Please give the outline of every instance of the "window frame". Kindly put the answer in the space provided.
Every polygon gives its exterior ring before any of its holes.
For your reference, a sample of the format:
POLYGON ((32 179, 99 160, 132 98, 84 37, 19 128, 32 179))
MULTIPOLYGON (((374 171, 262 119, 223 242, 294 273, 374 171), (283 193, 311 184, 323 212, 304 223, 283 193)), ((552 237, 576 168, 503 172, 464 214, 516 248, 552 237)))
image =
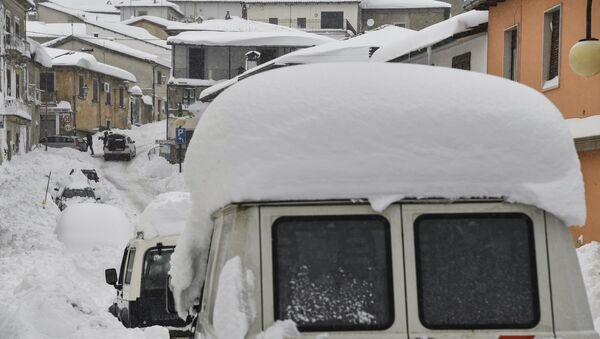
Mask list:
POLYGON ((125 267, 125 273, 123 281, 123 285, 130 285, 131 283, 132 278, 134 269, 136 251, 136 247, 130 247, 127 256, 127 263, 125 267))
POLYGON ((423 219, 451 219, 459 217, 478 217, 482 219, 501 217, 515 217, 526 218, 525 222, 527 227, 528 237, 530 247, 529 252, 529 262, 533 271, 534 275, 532 276, 534 309, 533 308, 534 318, 533 323, 519 324, 458 324, 446 325, 429 323, 425 319, 424 311, 422 307, 422 296, 423 288, 422 284, 423 278, 418 269, 416 273, 417 285, 418 312, 420 321, 427 329, 438 330, 486 330, 509 329, 530 329, 536 326, 540 320, 539 285, 537 277, 537 262, 533 226, 533 222, 526 214, 520 213, 504 213, 493 212, 489 213, 425 213, 416 218, 412 226, 414 231, 415 264, 421 263, 421 253, 419 243, 419 234, 416 230, 423 219))
MULTIPOLYGON (((406 272, 407 314, 409 333, 409 337, 437 337, 441 331, 425 327, 421 322, 419 316, 417 292, 415 247, 414 236, 414 221, 423 214, 480 213, 500 212, 505 213, 522 213, 526 215, 532 220, 534 231, 534 240, 535 244, 540 320, 535 327, 526 330, 528 334, 538 337, 553 336, 552 306, 549 283, 548 260, 547 252, 545 215, 543 211, 534 207, 518 204, 512 204, 500 202, 470 202, 449 204, 445 203, 419 203, 402 205, 402 214, 405 272, 406 272)), ((496 335, 511 330, 509 329, 457 329, 452 331, 457 337, 466 337, 473 336, 473 331, 484 334, 496 335)))
MULTIPOLYGON (((271 244, 272 238, 272 226, 274 221, 280 217, 323 216, 372 215, 381 216, 388 220, 390 226, 391 254, 391 272, 393 279, 391 287, 393 292, 393 301, 390 306, 394 309, 390 327, 380 330, 376 333, 407 333, 404 286, 403 253, 401 246, 394 245, 402 243, 401 219, 401 211, 399 205, 387 209, 382 213, 375 212, 366 204, 343 205, 333 204, 314 206, 309 205, 288 207, 284 206, 260 206, 260 239, 262 244, 271 244)), ((263 326, 267 327, 275 321, 275 309, 273 263, 274 258, 272 246, 264 245, 261 250, 262 302, 263 326)), ((361 330, 345 330, 341 331, 331 331, 337 334, 347 333, 356 335, 361 330)))
POLYGON ((100 99, 100 88, 99 86, 100 82, 98 78, 93 78, 92 81, 92 102, 94 103, 98 103, 100 99))
POLYGON ((563 17, 562 4, 553 6, 544 11, 542 31, 542 55, 541 84, 541 88, 542 92, 552 90, 560 87, 561 59, 562 36, 563 24, 562 26, 563 17), (559 26, 557 48, 558 50, 556 64, 556 73, 557 80, 556 84, 547 84, 554 78, 550 78, 550 72, 552 48, 552 31, 550 31, 550 26, 552 22, 552 15, 558 11, 558 16, 559 26))
MULTIPOLYGON (((148 289, 144 289, 146 277, 146 259, 152 250, 157 250, 159 246, 154 246, 147 249, 146 249, 142 258, 142 267, 140 283, 140 291, 148 291, 148 289)), ((166 245, 161 247, 161 250, 172 250, 171 255, 172 255, 174 250, 176 246, 174 245, 166 245)), ((132 140, 128 137, 127 138, 129 143, 132 140)))
POLYGON ((519 23, 508 27, 504 30, 503 61, 503 77, 510 80, 517 81, 519 80, 520 45, 519 32, 520 34, 519 23), (515 50, 516 58, 512 59, 513 55, 512 50, 512 31, 516 32, 516 43, 515 50))
MULTIPOLYGON (((344 21, 345 17, 344 15, 344 11, 321 11, 320 14, 320 29, 344 29, 344 21), (324 15, 331 14, 338 14, 341 13, 341 23, 340 27, 334 27, 331 25, 332 27, 324 27, 324 15)), ((331 26, 330 25, 326 25, 329 26, 331 26)))
POLYGON ((296 27, 299 29, 306 29, 307 27, 307 18, 305 17, 297 17, 296 20, 296 27))
POLYGON ((279 21, 277 17, 269 17, 268 19, 268 23, 274 25, 278 25, 279 23, 279 21))

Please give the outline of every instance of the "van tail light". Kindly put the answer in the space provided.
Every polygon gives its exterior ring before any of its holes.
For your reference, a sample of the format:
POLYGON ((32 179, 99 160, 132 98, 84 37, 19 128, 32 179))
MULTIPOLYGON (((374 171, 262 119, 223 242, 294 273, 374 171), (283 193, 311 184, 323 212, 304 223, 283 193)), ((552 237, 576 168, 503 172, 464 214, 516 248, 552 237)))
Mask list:
POLYGON ((532 335, 528 336, 524 335, 512 335, 508 336, 499 336, 499 339, 534 339, 534 336, 532 335))

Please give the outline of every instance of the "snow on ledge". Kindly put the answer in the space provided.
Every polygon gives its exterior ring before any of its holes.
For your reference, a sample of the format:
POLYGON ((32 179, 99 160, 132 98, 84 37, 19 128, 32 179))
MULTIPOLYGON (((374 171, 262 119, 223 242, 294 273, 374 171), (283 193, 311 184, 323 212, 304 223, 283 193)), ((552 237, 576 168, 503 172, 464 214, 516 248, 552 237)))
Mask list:
POLYGON ((600 115, 589 116, 591 117, 581 118, 577 118, 565 119, 568 125, 573 139, 577 139, 596 136, 600 136, 600 115))
POLYGON ((573 141, 561 113, 545 96, 529 87, 504 79, 477 73, 446 68, 403 64, 377 63, 331 63, 287 67, 258 74, 235 84, 213 101, 202 117, 187 151, 184 171, 194 207, 174 255, 171 270, 178 311, 183 315, 198 295, 204 276, 208 245, 211 232, 211 213, 232 202, 257 201, 372 198, 371 204, 379 210, 404 197, 442 197, 450 199, 464 197, 503 197, 508 201, 536 206, 561 218, 566 224, 581 225, 585 222, 584 188, 580 166, 573 141))

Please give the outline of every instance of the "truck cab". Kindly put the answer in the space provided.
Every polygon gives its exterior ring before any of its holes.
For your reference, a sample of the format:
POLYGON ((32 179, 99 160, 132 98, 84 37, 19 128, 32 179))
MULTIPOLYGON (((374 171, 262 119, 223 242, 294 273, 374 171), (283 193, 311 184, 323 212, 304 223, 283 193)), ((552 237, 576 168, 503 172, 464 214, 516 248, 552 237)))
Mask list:
POLYGON ((107 269, 105 273, 107 283, 115 287, 117 295, 108 311, 120 320, 125 327, 131 328, 136 327, 147 327, 157 325, 168 327, 172 336, 185 338, 189 336, 191 318, 185 321, 174 314, 168 313, 164 293, 167 284, 168 272, 170 268, 170 259, 176 245, 177 236, 161 236, 150 239, 137 238, 130 240, 124 251, 118 274, 116 268, 107 269))

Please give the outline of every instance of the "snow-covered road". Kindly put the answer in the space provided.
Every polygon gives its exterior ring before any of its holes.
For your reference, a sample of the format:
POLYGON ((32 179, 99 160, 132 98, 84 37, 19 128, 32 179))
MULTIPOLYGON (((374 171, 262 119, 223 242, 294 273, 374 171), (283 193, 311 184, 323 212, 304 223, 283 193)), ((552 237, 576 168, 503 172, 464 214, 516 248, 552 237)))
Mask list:
POLYGON ((157 195, 164 192, 185 190, 182 177, 177 171, 177 166, 172 165, 160 158, 149 160, 146 153, 156 140, 164 135, 164 123, 155 123, 124 132, 135 140, 138 147, 138 156, 132 162, 104 161, 102 157, 102 141, 95 140, 96 157, 70 149, 38 149, 26 154, 17 156, 10 162, 0 167, 0 339, 83 338, 144 338, 148 339, 169 338, 166 329, 157 327, 144 330, 136 329, 126 329, 110 314, 106 311, 115 294, 115 290, 104 282, 104 269, 118 266, 123 249, 90 245, 87 251, 75 251, 68 248, 58 240, 54 232, 60 212, 49 196, 48 203, 43 204, 48 172, 52 171, 50 190, 59 182, 65 180, 71 168, 96 168, 101 178, 95 192, 102 197, 102 203, 120 207, 133 223, 146 205, 157 195))

